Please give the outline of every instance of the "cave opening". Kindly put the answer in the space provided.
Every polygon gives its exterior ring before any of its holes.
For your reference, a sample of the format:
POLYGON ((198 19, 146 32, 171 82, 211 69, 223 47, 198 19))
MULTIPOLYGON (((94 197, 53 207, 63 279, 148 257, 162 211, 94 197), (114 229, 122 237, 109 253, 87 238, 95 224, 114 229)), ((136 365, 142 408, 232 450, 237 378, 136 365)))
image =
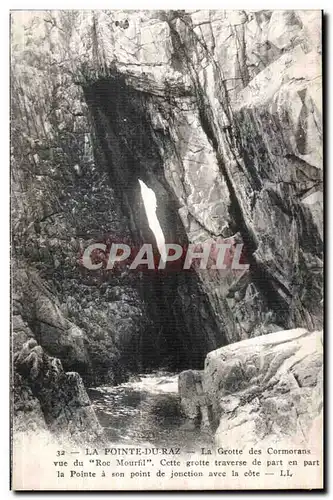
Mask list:
POLYGON ((161 257, 165 262, 166 255, 165 238, 162 230, 161 225, 156 212, 157 207, 157 203, 156 196, 153 190, 146 185, 140 178, 139 181, 141 194, 149 226, 155 237, 157 247, 159 251, 161 257))
MULTIPOLYGON (((172 146, 167 135, 157 137, 147 111, 150 107, 149 100, 153 98, 127 84, 123 78, 117 75, 113 78, 100 80, 84 88, 85 97, 92 117, 96 159, 106 165, 114 192, 131 234, 133 245, 140 247, 145 243, 151 243, 163 258, 166 243, 177 243, 183 248, 188 245, 187 235, 179 214, 179 202, 166 179, 164 169, 164 159, 161 152, 172 146)), ((223 324, 215 313, 214 308, 198 275, 194 272, 153 272, 137 275, 137 286, 152 327, 145 329, 138 343, 140 352, 132 353, 140 360, 140 369, 147 371, 163 368, 176 371, 192 368, 202 369, 207 353, 227 343, 223 324)))

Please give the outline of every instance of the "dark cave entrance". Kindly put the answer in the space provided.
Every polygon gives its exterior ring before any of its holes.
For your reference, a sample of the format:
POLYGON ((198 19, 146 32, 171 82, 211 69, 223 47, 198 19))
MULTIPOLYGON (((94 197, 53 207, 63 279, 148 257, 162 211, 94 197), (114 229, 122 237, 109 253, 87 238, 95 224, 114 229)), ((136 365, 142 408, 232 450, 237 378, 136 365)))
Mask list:
MULTIPOLYGON (((107 166, 111 183, 122 211, 126 218, 133 242, 136 247, 141 247, 143 243, 149 243, 161 254, 161 241, 187 246, 187 236, 178 213, 178 201, 164 177, 163 160, 160 153, 161 149, 170 147, 170 138, 153 130, 147 112, 148 101, 151 97, 127 85, 122 77, 116 76, 102 80, 84 88, 85 97, 92 117, 95 141, 100 156, 107 166), (144 191, 156 204, 156 217, 159 227, 151 228, 154 209, 150 209, 150 217, 142 197, 144 191)), ((227 343, 221 323, 215 314, 203 286, 195 272, 160 272, 152 271, 138 276, 138 288, 147 310, 151 325, 139 340, 140 350, 141 368, 146 371, 163 367, 175 371, 191 368, 202 368, 207 353, 227 343)))

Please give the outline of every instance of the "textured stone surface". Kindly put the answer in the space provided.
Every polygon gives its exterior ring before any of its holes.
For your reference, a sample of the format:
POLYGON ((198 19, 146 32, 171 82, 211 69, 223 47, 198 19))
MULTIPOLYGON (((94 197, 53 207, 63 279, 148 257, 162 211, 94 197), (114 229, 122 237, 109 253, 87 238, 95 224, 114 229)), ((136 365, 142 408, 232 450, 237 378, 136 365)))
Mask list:
POLYGON ((206 405, 205 397, 202 385, 202 378, 203 372, 198 370, 187 370, 180 373, 178 380, 178 390, 181 401, 181 407, 184 414, 187 418, 196 422, 201 420, 202 416, 202 410, 206 405))
POLYGON ((304 329, 287 330, 263 336, 259 339, 250 339, 221 348, 208 354, 203 377, 203 385, 207 400, 212 406, 214 415, 217 420, 216 443, 225 446, 231 445, 241 447, 277 441, 286 442, 297 442, 305 446, 310 438, 312 428, 322 418, 323 400, 323 359, 322 332, 309 332, 304 329))
MULTIPOLYGON (((91 206, 90 192, 105 199, 98 186, 103 177, 100 156, 96 165, 91 156, 91 131, 86 102, 92 113, 98 141, 125 211, 125 222, 133 236, 133 222, 136 227, 143 217, 137 217, 137 189, 126 183, 126 196, 122 190, 124 171, 134 183, 137 172, 158 195, 160 216, 167 217, 165 205, 178 204, 178 216, 189 241, 198 243, 216 237, 229 237, 237 233, 245 245, 251 263, 249 278, 235 300, 233 292, 229 293, 234 277, 229 275, 220 284, 202 277, 204 289, 216 315, 225 319, 219 341, 228 342, 294 326, 321 327, 320 305, 322 245, 322 191, 320 11, 204 11, 95 11, 51 12, 45 17, 30 13, 24 17, 26 45, 22 47, 20 29, 15 30, 13 58, 18 61, 16 76, 23 93, 29 79, 36 78, 45 86, 33 86, 26 95, 27 124, 34 116, 34 124, 25 140, 35 143, 30 154, 39 173, 50 167, 38 149, 54 155, 54 147, 64 154, 64 149, 56 137, 60 129, 68 141, 72 129, 76 134, 76 150, 65 160, 69 163, 65 177, 58 186, 63 193, 72 184, 78 194, 77 200, 59 201, 62 209, 68 202, 70 211, 61 218, 66 244, 77 244, 78 228, 73 231, 72 214, 79 210, 81 221, 85 221, 86 200, 91 206), (45 110, 34 105, 36 94, 50 108, 45 96, 55 93, 55 100, 51 105, 53 121, 45 110), (30 47, 36 47, 40 39, 52 48, 47 54, 42 47, 33 56, 30 47), (46 82, 44 78, 47 65, 52 67, 53 77, 46 82), (87 196, 78 187, 89 179, 87 196), (111 131, 110 120, 117 120, 116 131, 111 131), (105 94, 116 109, 108 110, 105 94), (46 59, 44 69, 38 64, 38 57, 46 59), (108 137, 101 137, 99 130, 107 131, 108 137), (25 67, 20 66, 23 54, 25 67)), ((44 221, 39 239, 45 253, 52 253, 52 266, 63 266, 64 260, 72 259, 73 249, 65 256, 57 254, 60 226, 55 215, 56 237, 51 238, 49 226, 44 221)), ((29 179, 36 195, 37 184, 47 187, 39 196, 44 209, 37 220, 54 211, 50 189, 56 180, 36 174, 29 179)), ((169 219, 162 224, 164 232, 176 238, 169 219)), ((20 25, 22 14, 15 14, 14 24, 20 25)), ((113 207, 111 190, 107 204, 113 207)), ((84 238, 94 235, 86 228, 84 238)), ((114 228, 114 222, 104 229, 114 228)), ((74 300, 78 292, 73 290, 74 300)))
POLYGON ((14 387, 13 401, 14 407, 14 419, 13 424, 15 433, 45 430, 51 432, 61 438, 62 436, 78 443, 93 442, 102 437, 102 430, 92 407, 81 378, 77 372, 65 372, 59 359, 48 356, 40 345, 31 336, 14 355, 13 381, 14 387))
POLYGON ((321 19, 320 11, 104 11, 79 11, 15 12, 12 16, 12 215, 14 267, 13 287, 18 299, 15 306, 24 323, 15 337, 23 339, 28 324, 43 349, 62 360, 66 370, 78 371, 89 384, 118 383, 130 373, 163 365, 171 369, 200 368, 207 353, 226 344, 289 328, 302 327, 312 330, 322 328, 323 203, 322 192, 321 19), (243 243, 250 269, 241 274, 233 272, 217 275, 196 270, 187 274, 156 276, 134 275, 125 270, 116 275, 83 272, 80 260, 83 249, 93 241, 125 240, 137 247, 154 239, 147 223, 139 191, 139 178, 154 190, 158 201, 157 212, 166 241, 198 244, 218 238, 243 243), (21 268, 29 276, 37 276, 38 292, 30 279, 22 276, 21 268))

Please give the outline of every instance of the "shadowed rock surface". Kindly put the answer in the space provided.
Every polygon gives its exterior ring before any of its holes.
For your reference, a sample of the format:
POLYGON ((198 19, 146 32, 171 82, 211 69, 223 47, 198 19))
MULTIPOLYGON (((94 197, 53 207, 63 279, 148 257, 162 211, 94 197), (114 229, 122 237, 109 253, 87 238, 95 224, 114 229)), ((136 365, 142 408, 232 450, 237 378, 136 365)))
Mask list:
MULTIPOLYGON (((14 386, 13 401, 14 413, 13 428, 15 435, 21 432, 47 430, 59 437, 64 436, 76 443, 83 444, 96 441, 101 438, 103 433, 80 376, 77 372, 65 372, 59 359, 48 356, 31 336, 16 353, 14 349, 14 367, 13 380, 14 386)), ((25 331, 28 335, 28 327, 25 331)))

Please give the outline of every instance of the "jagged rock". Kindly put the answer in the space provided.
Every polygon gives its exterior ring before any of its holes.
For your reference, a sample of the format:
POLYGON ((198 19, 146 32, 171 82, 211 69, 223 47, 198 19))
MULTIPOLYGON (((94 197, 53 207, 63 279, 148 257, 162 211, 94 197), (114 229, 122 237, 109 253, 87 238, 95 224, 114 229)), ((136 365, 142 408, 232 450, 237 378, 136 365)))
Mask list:
POLYGON ((42 347, 46 349, 49 354, 61 357, 67 369, 78 366, 87 367, 88 363, 87 343, 87 339, 83 331, 66 318, 61 311, 59 302, 54 294, 45 285, 36 272, 31 269, 16 268, 14 263, 15 286, 17 299, 22 304, 21 311, 21 316, 14 315, 15 320, 13 325, 14 339, 18 339, 18 334, 21 329, 21 325, 25 325, 22 319, 23 315, 30 325, 34 325, 34 334, 29 334, 35 336, 42 347))
POLYGON ((267 37, 268 41, 272 43, 280 49, 285 49, 286 47, 290 47, 300 34, 303 26, 301 21, 294 11, 274 11, 271 16, 269 23, 267 37), (285 29, 287 25, 288 29, 285 29))
POLYGON ((204 393, 202 385, 202 378, 203 372, 198 370, 188 370, 180 373, 178 380, 178 388, 181 404, 182 411, 187 418, 192 421, 194 425, 201 424, 202 427, 209 426, 209 414, 208 410, 207 399, 204 393))
MULTIPOLYGON (((13 266, 14 284, 16 292, 16 302, 20 304, 20 316, 15 315, 14 336, 14 344, 23 342, 18 339, 27 340, 27 335, 35 337, 48 354, 60 358, 66 371, 78 371, 88 383, 96 385, 103 383, 115 383, 123 380, 127 373, 140 361, 134 352, 129 349, 133 347, 133 339, 138 343, 137 334, 142 326, 137 321, 144 317, 138 292, 130 287, 114 287, 118 292, 118 296, 112 296, 113 287, 104 286, 102 295, 97 292, 96 286, 90 287, 79 282, 69 285, 77 292, 67 298, 65 294, 57 294, 56 289, 50 290, 49 283, 42 280, 34 268, 28 264, 24 267, 15 262, 13 266), (26 335, 23 328, 28 325, 32 325, 34 333, 30 332, 26 335)), ((62 286, 67 286, 66 279, 62 286)))
POLYGON ((65 373, 61 363, 58 359, 47 356, 41 346, 38 345, 35 339, 30 338, 14 356, 14 409, 15 415, 14 424, 15 432, 26 432, 30 430, 37 431, 42 429, 50 431, 60 437, 82 443, 94 441, 101 438, 102 431, 85 389, 81 378, 78 373, 72 372, 65 373))
POLYGON ((273 333, 254 339, 245 340, 219 349, 208 354, 205 364, 205 369, 202 377, 204 393, 218 423, 215 437, 217 444, 225 446, 231 445, 243 448, 258 443, 271 442, 275 440, 288 441, 306 445, 314 424, 320 416, 323 404, 323 367, 322 332, 308 332, 305 328, 273 333))
MULTIPOLYGON (((208 339, 193 364, 201 363, 205 353, 219 345, 274 330, 296 326, 319 328, 322 324, 321 299, 318 307, 311 306, 306 298, 312 286, 318 291, 322 288, 322 273, 308 264, 308 254, 322 261, 322 203, 318 194, 322 188, 320 22, 321 12, 283 11, 202 11, 86 11, 51 13, 56 19, 54 30, 48 31, 47 20, 34 15, 34 23, 40 26, 40 34, 26 26, 25 37, 33 44, 40 38, 57 39, 51 57, 66 68, 62 46, 56 36, 60 27, 66 28, 68 20, 76 29, 69 34, 70 71, 77 76, 56 94, 57 120, 51 123, 47 114, 25 102, 24 106, 49 133, 39 130, 31 152, 38 155, 38 169, 44 169, 50 163, 39 156, 48 148, 45 140, 61 126, 65 135, 74 127, 79 137, 71 174, 67 171, 61 184, 51 179, 33 179, 32 186, 40 192, 41 182, 45 182, 43 195, 35 208, 41 215, 40 231, 44 263, 49 259, 54 281, 65 264, 75 268, 74 248, 75 226, 94 218, 87 204, 92 191, 103 202, 109 215, 120 200, 124 213, 112 217, 112 221, 125 217, 124 226, 136 244, 152 237, 142 226, 146 224, 138 199, 137 172, 156 193, 159 201, 158 214, 167 239, 202 242, 214 237, 228 238, 238 231, 249 257, 251 289, 256 291, 235 301, 227 298, 233 278, 227 275, 220 284, 200 276, 204 283, 204 293, 213 310, 207 328, 207 319, 196 321, 208 339), (52 198, 50 191, 61 193, 71 185, 72 199, 61 204, 70 211, 62 217, 61 229, 56 215, 58 237, 69 232, 66 253, 59 251, 57 237, 51 237, 52 225, 47 222, 49 214, 56 212, 57 197, 52 198), (108 195, 104 175, 108 172, 117 191, 108 195), (64 96, 70 101, 75 114, 68 114, 64 96), (88 107, 92 112, 95 124, 89 124, 88 107), (308 197, 315 192, 317 202, 311 204, 308 197), (92 155, 91 141, 95 143, 95 160, 92 155), (137 151, 135 160, 129 156, 129 151, 137 151), (86 130, 90 127, 95 133, 88 136, 86 130), (80 164, 80 178, 74 171, 80 164), (83 161, 83 151, 90 161, 83 161), (213 340, 212 329, 217 332, 213 340)), ((78 288, 71 283, 76 322, 82 320, 83 329, 89 328, 89 335, 105 321, 114 320, 99 313, 92 319, 88 308, 82 309, 78 288)), ((43 78, 43 69, 27 65, 23 71, 25 80, 43 78)), ((67 154, 61 144, 56 144, 52 154, 54 160, 67 154)), ((20 34, 17 30, 14 57, 20 61, 20 34)), ((194 326, 185 324, 181 329, 190 331, 194 326)), ((30 240, 30 260, 35 251, 30 240)), ((144 305, 137 302, 144 316, 144 305)))
POLYGON ((27 324, 43 352, 60 358, 66 371, 78 371, 89 384, 118 383, 132 373, 165 365, 172 369, 201 368, 207 353, 226 344, 288 328, 303 327, 312 330, 322 328, 323 264, 323 244, 321 64, 321 11, 186 11, 93 11, 13 12, 13 44, 11 54, 14 71, 11 121, 13 186, 14 312, 23 319, 15 334, 14 345, 27 341, 27 324), (102 270, 92 274, 82 268, 82 252, 92 241, 122 241, 138 248, 143 241, 156 243, 148 224, 140 193, 139 179, 156 192, 157 213, 166 241, 188 245, 229 238, 243 244, 249 267, 245 277, 233 272, 214 274, 195 268, 190 273, 131 274, 126 267, 113 275, 102 270))
POLYGON ((27 324, 20 315, 13 315, 12 320, 12 351, 14 355, 21 350, 24 343, 28 341, 29 338, 33 336, 32 332, 27 324))
POLYGON ((14 413, 13 426, 14 432, 23 432, 47 430, 47 427, 40 403, 37 397, 33 395, 30 387, 24 381, 20 374, 15 371, 13 379, 13 405, 14 413))

